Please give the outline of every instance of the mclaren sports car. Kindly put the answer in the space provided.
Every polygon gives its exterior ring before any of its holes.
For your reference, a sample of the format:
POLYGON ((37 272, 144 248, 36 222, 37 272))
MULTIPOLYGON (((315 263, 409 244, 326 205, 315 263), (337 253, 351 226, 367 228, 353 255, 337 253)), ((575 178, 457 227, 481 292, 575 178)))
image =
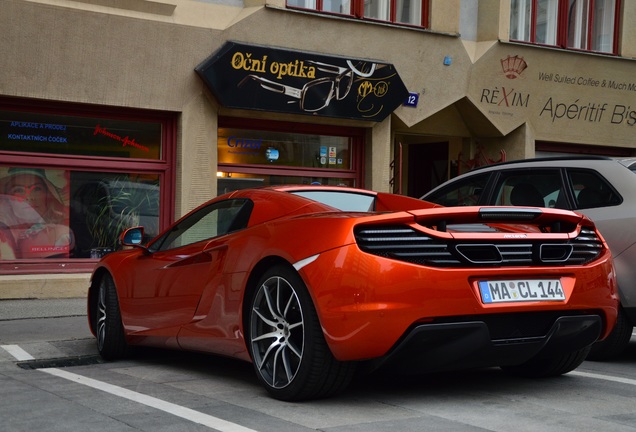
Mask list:
POLYGON ((533 207, 444 207, 404 196, 343 187, 313 186, 284 186, 234 191, 211 200, 192 211, 143 245, 144 227, 128 228, 121 236, 122 250, 103 256, 94 269, 88 294, 88 321, 103 359, 120 359, 138 345, 205 352, 251 362, 258 380, 273 398, 291 401, 328 397, 345 390, 355 374, 382 369, 404 373, 420 373, 496 366, 518 376, 545 377, 564 374, 581 365, 594 341, 605 339, 616 322, 618 298, 612 257, 608 247, 590 219, 572 211, 533 207))

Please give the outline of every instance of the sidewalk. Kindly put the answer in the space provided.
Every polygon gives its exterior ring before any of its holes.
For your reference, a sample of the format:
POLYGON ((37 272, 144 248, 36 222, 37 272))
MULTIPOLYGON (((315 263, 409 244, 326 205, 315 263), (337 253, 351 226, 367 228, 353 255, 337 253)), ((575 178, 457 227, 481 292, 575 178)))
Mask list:
MULTIPOLYGON (((94 337, 90 331, 87 319, 85 298, 69 298, 61 299, 0 300, 0 345, 19 345, 37 359, 65 357, 69 355, 77 355, 96 354, 95 341, 94 337)), ((9 355, 0 351, 0 360, 13 360, 9 355)))
POLYGON ((86 298, 66 298, 64 299, 36 299, 14 300, 0 300, 0 321, 21 319, 40 318, 51 318, 81 316, 86 316, 86 298))

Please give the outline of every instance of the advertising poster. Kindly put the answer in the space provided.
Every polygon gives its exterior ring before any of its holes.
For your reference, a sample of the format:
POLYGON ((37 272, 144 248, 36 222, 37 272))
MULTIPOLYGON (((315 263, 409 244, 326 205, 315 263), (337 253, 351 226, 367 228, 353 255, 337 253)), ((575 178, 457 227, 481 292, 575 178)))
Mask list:
POLYGON ((0 259, 68 258, 74 245, 73 235, 69 227, 69 172, 64 170, 12 167, 0 167, 0 259))

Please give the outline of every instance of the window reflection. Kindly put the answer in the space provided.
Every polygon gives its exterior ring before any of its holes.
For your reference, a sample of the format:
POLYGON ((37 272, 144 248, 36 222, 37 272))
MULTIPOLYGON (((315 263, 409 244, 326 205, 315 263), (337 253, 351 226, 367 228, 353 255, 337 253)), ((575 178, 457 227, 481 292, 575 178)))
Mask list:
POLYGON ((557 37, 556 33, 558 17, 558 0, 539 0, 537 6, 536 42, 541 44, 554 45, 557 43, 557 37))
POLYGON ((76 244, 75 257, 87 257, 98 258, 105 254, 118 248, 118 236, 124 229, 135 226, 143 226, 145 235, 144 243, 157 235, 159 231, 159 175, 111 174, 88 172, 71 172, 71 226, 76 233, 76 244))
POLYGON ((532 14, 532 0, 512 0, 511 6, 510 27, 510 39, 515 40, 530 41, 530 34, 532 14))

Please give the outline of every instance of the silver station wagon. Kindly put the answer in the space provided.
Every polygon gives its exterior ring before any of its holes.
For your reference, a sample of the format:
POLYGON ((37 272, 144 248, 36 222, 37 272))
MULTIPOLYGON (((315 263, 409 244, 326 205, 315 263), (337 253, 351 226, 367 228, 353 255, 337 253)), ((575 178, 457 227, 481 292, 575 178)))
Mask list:
POLYGON ((478 168, 450 180, 425 194, 422 199, 446 206, 489 205, 505 205, 546 207, 572 210, 584 214, 593 220, 608 244, 614 257, 621 301, 617 325, 608 339, 594 345, 588 359, 601 360, 615 357, 625 349, 630 340, 636 319, 636 159, 618 160, 604 157, 586 156, 530 159, 501 163, 478 168))

